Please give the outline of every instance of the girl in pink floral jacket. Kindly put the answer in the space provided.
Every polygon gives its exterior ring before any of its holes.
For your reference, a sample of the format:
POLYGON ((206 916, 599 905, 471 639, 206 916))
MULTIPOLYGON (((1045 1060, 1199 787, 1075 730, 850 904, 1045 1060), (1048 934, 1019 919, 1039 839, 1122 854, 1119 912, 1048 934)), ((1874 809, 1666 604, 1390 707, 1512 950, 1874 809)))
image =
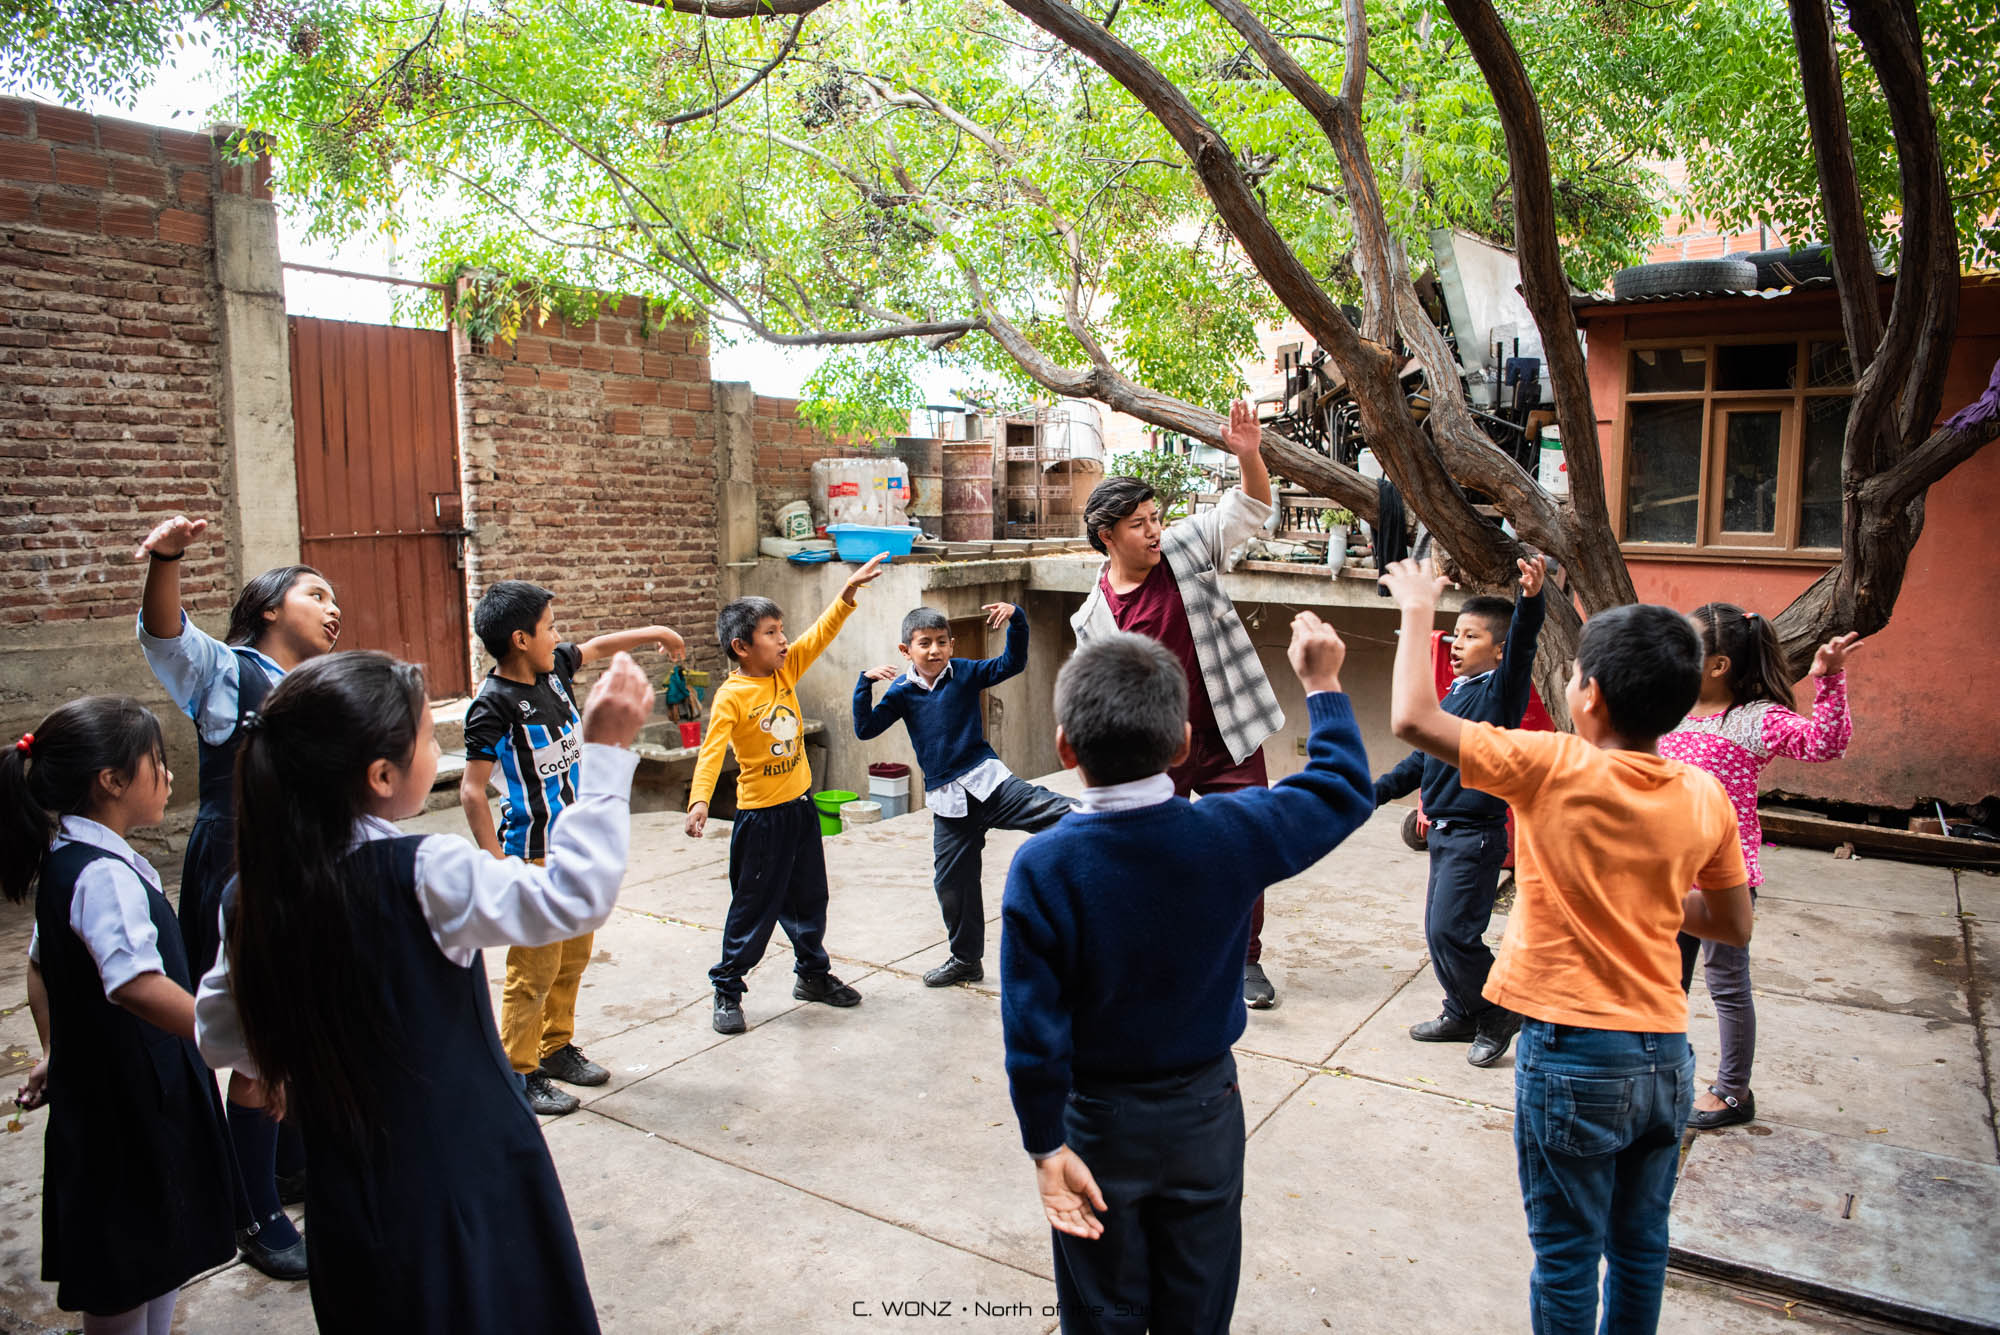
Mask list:
MULTIPOLYGON (((1693 713, 1659 741, 1659 753, 1703 768, 1718 778, 1735 808, 1752 897, 1763 880, 1759 860, 1761 829, 1757 806, 1758 780, 1765 766, 1777 756, 1819 763, 1840 758, 1852 734, 1843 673, 1846 657, 1861 643, 1858 634, 1839 637, 1820 647, 1813 661, 1814 702, 1810 719, 1794 713, 1791 679, 1769 620, 1727 603, 1709 603, 1691 616, 1702 640, 1705 657, 1702 689, 1693 713)), ((1703 960, 1707 985, 1718 1019, 1720 1050, 1717 1079, 1696 1101, 1689 1125, 1701 1131, 1752 1121, 1756 1110, 1749 1083, 1755 1043, 1755 1020, 1746 949, 1682 937, 1685 988, 1690 982, 1697 947, 1703 960)))

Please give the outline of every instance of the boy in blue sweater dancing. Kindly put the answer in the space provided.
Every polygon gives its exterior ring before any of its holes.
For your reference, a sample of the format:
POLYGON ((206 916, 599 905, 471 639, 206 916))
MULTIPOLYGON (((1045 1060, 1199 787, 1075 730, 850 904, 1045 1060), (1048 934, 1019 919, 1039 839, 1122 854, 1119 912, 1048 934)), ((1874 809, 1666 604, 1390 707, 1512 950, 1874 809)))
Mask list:
POLYGON ((1177 658, 1153 639, 1118 631, 1084 645, 1062 669, 1055 691, 1058 755, 1085 783, 1082 811, 1025 845, 1012 863, 1002 909, 1002 1018, 1011 1095, 1054 1239, 1056 1280, 1064 1332, 1228 1331, 1240 1267, 1245 1122, 1231 1046, 1247 1025, 1240 978, 1253 906, 1266 887, 1310 867, 1367 820, 1375 807, 1362 739, 1338 677, 1346 648, 1335 632, 1309 611, 1295 617, 1288 657, 1308 696, 1309 765, 1280 783, 1189 800, 1175 796, 1170 770, 1189 751, 1188 682, 1177 658))
POLYGON ((918 607, 904 616, 899 647, 908 669, 888 665, 862 673, 853 700, 855 733, 863 741, 883 734, 899 719, 904 721, 924 776, 926 804, 933 814, 934 883, 949 938, 950 959, 924 974, 925 985, 939 987, 983 980, 984 912, 981 886, 983 845, 989 829, 1044 830, 1072 811, 1070 799, 1015 777, 986 741, 980 710, 980 693, 1018 674, 1026 667, 1029 635, 1026 615, 1017 605, 998 603, 982 607, 990 628, 1007 627, 1006 645, 1000 658, 954 661, 949 619, 934 608, 918 607), (872 700, 876 681, 893 681, 879 706, 872 700))

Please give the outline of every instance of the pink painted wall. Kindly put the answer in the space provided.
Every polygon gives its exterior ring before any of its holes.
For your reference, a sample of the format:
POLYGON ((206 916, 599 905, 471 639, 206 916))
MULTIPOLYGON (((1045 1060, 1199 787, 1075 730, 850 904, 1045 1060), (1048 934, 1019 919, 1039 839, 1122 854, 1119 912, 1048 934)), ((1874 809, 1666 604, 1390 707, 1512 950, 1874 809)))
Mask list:
MULTIPOLYGON (((1989 628, 2000 615, 2000 445, 1993 445, 1961 466, 1929 492, 1925 528, 1912 557, 1892 621, 1856 658, 1849 679, 1856 734, 1846 758, 1825 765, 1777 762, 1766 772, 1766 788, 1828 800, 1900 807, 1936 799, 1959 805, 2000 793, 2000 686, 1989 628)), ((1839 327, 1831 294, 1804 294, 1772 300, 1728 299, 1646 307, 1614 307, 1582 312, 1588 336, 1591 376, 1614 511, 1621 488, 1623 424, 1619 406, 1624 340, 1727 332, 1803 332, 1839 327)), ((1821 573, 1823 566, 1632 555, 1630 565, 1640 598, 1689 610, 1707 601, 1730 601, 1765 614, 1776 614, 1821 573)), ((2000 277, 1967 278, 1942 414, 1946 417, 1982 392, 2000 351, 2000 277)), ((1810 687, 1800 690, 1800 706, 1810 707, 1810 687)))

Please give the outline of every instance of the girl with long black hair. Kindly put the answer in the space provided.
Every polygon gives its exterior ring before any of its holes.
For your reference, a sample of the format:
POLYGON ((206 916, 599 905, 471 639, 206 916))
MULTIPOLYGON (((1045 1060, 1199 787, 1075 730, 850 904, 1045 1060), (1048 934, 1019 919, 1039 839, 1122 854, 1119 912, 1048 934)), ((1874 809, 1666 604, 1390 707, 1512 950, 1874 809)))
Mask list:
POLYGON ((131 829, 160 823, 171 787, 158 720, 133 698, 98 696, 71 701, 0 753, 0 890, 15 904, 35 893, 35 928, 30 947, 29 998, 44 1054, 16 1099, 24 1107, 51 1105, 44 1146, 43 1277, 58 1284, 57 1305, 82 1313, 86 1335, 167 1335, 180 1285, 234 1256, 226 1142, 213 1100, 214 1081, 195 1050, 193 981, 178 926, 154 869, 125 842, 131 829))
MULTIPOLYGON (((153 528, 135 554, 149 563, 139 620, 139 639, 150 666, 175 703, 195 723, 199 744, 199 810, 185 852, 178 919, 197 980, 214 964, 219 944, 218 902, 234 866, 233 775, 241 725, 289 670, 332 649, 339 638, 340 614, 331 586, 318 572, 304 565, 279 566, 252 579, 237 598, 222 642, 190 623, 181 605, 181 562, 189 546, 205 534, 209 521, 178 515, 153 528)), ((307 1266, 305 1244, 281 1206, 297 1192, 280 1193, 279 1174, 297 1177, 304 1168, 296 1137, 268 1113, 256 1082, 232 1072, 226 1117, 241 1194, 237 1206, 238 1244, 247 1262, 276 1279, 303 1280, 307 1266)))
POLYGON ((460 835, 400 836, 392 822, 419 814, 434 778, 438 755, 420 669, 380 654, 347 651, 296 668, 270 695, 238 752, 238 871, 221 960, 199 987, 197 1039, 210 1064, 256 1071, 300 1124, 313 1168, 306 1201, 313 1225, 309 1280, 321 1331, 598 1330, 567 1206, 542 1134, 498 1040, 480 948, 547 945, 596 929, 612 912, 629 848, 631 744, 651 707, 652 692, 630 655, 618 653, 583 707, 584 774, 576 800, 550 834, 545 866, 494 857, 460 835))

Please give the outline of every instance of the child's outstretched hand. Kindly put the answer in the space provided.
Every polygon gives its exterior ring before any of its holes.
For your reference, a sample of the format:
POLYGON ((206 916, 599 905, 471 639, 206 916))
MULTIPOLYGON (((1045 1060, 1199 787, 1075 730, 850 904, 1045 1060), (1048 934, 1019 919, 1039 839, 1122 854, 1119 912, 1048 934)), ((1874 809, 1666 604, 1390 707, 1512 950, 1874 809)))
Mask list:
POLYGON ((1821 677, 1844 671, 1847 658, 1865 642, 1858 633, 1849 633, 1830 640, 1816 651, 1811 671, 1812 677, 1821 677))
POLYGON ((613 657, 608 668, 593 686, 584 705, 582 723, 582 741, 629 748, 653 708, 653 691, 646 677, 629 654, 621 651, 613 657))
POLYGON ((206 519, 191 519, 184 515, 177 515, 156 526, 141 543, 134 553, 134 560, 143 560, 155 554, 163 558, 175 558, 181 556, 192 542, 202 536, 210 525, 206 519))
POLYGON ((1095 1239, 1103 1235, 1103 1226, 1095 1212, 1107 1210, 1103 1196, 1088 1167, 1072 1150, 1065 1146, 1053 1155, 1036 1163, 1038 1185, 1046 1217, 1053 1229, 1082 1238, 1095 1239))
POLYGON ((873 581, 882 574, 890 555, 886 552, 878 554, 852 573, 847 580, 841 594, 842 599, 851 605, 855 602, 854 596, 857 589, 873 581))
POLYGON ((1532 598, 1540 594, 1544 586, 1549 559, 1543 555, 1530 558, 1517 560, 1517 567, 1520 572, 1519 582, 1523 596, 1532 598))
POLYGON ((700 839, 703 835, 709 808, 707 802, 700 802, 692 805, 687 811, 684 823, 684 832, 688 838, 700 839))
POLYGON ((1342 690, 1338 676, 1347 647, 1332 627, 1311 611, 1300 611, 1292 621, 1292 636, 1287 655, 1295 673, 1308 693, 1342 690))
POLYGON ((987 624, 990 628, 997 629, 1005 626, 1014 614, 1014 604, 1000 602, 983 606, 981 611, 987 618, 987 624))
POLYGON ((669 628, 662 626, 657 628, 660 632, 658 647, 672 662, 682 662, 686 657, 686 645, 683 637, 669 628))
POLYGON ((1377 580, 1402 610, 1434 610, 1442 591, 1451 585, 1451 581, 1439 575, 1433 563, 1405 559, 1391 563, 1377 580))
POLYGON ((1231 403, 1228 423, 1222 433, 1222 442, 1227 451, 1239 459, 1258 453, 1261 447, 1261 427, 1251 405, 1242 399, 1231 403))
POLYGON ((903 674, 904 669, 892 664, 886 664, 863 671, 862 675, 871 681, 880 682, 892 681, 903 674))

